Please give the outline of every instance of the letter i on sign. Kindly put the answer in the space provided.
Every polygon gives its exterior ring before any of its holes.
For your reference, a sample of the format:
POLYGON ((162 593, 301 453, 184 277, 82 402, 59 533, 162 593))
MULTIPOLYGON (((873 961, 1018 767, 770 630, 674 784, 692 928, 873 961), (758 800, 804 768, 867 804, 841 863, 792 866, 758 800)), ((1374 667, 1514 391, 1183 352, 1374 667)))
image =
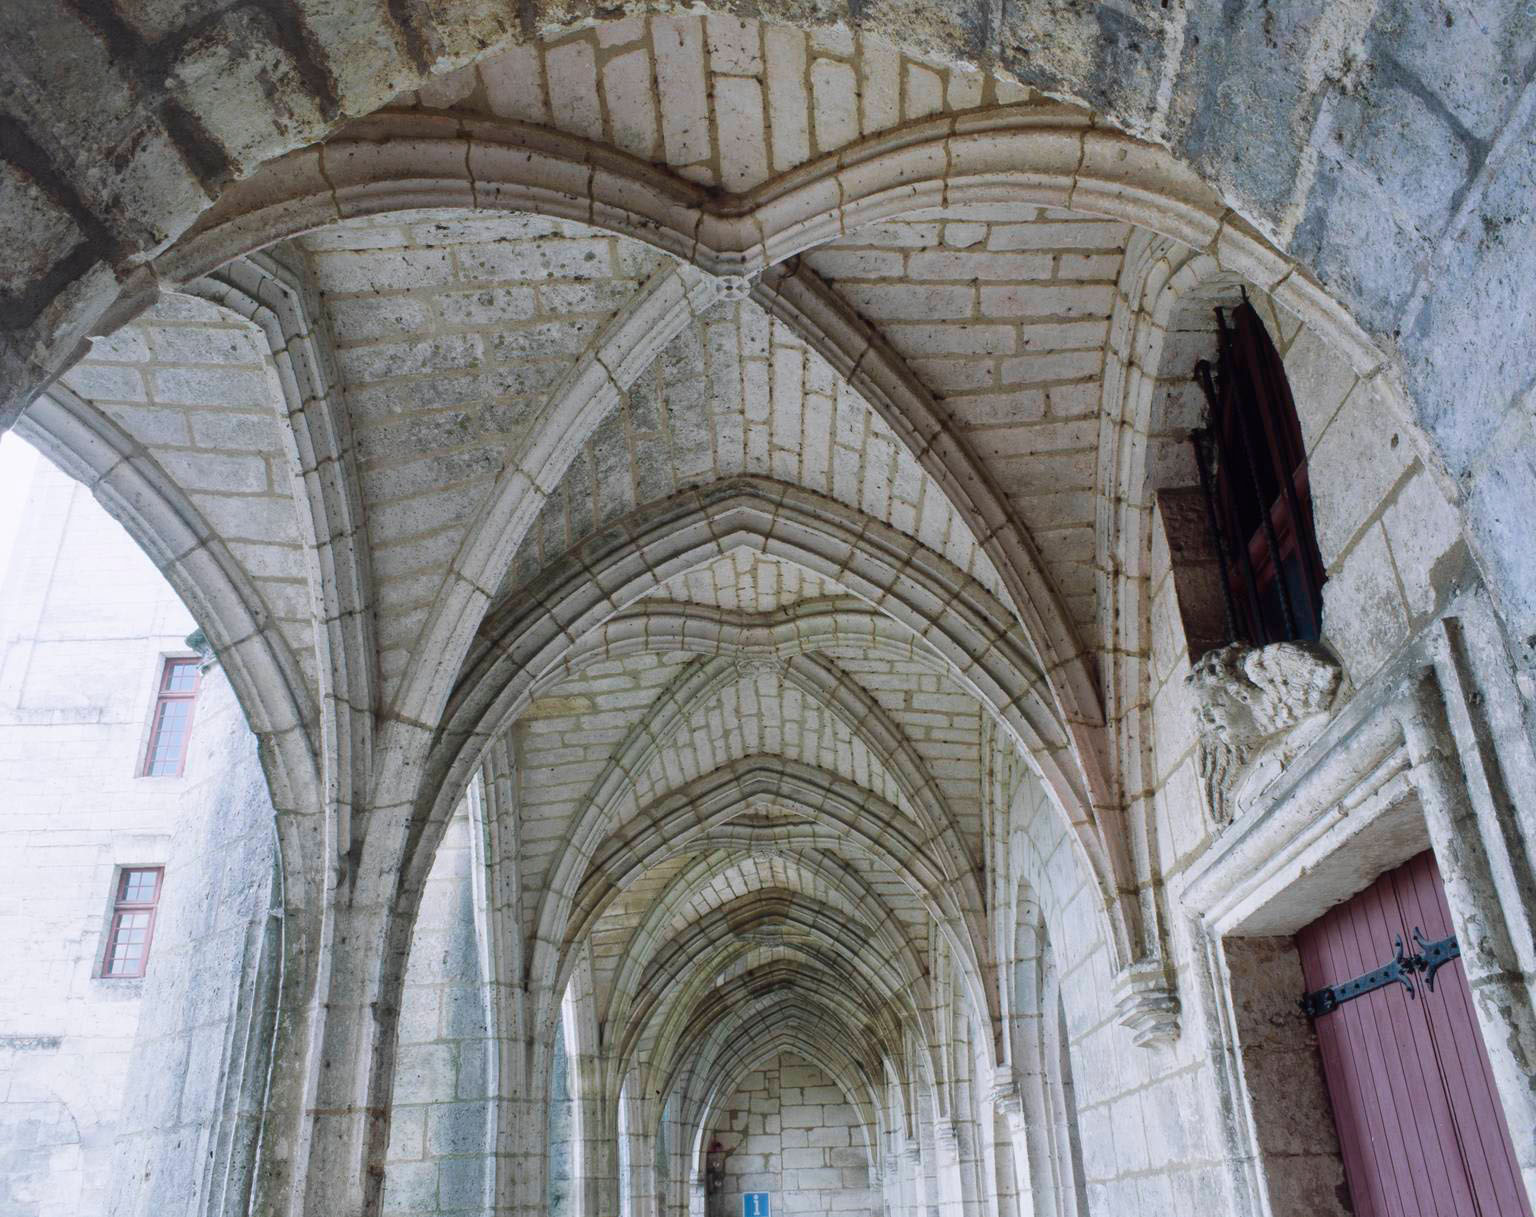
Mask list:
POLYGON ((770 1217, 769 1193, 743 1193, 743 1202, 742 1217, 770 1217))

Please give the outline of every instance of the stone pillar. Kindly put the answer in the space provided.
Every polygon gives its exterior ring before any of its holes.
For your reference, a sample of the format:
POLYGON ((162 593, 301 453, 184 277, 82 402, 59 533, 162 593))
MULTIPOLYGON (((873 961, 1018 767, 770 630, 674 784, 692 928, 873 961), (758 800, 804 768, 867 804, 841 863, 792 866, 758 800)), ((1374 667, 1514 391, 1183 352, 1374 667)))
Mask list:
POLYGON ((581 1203, 579 1174, 583 1149, 580 1139, 582 1121, 577 1118, 573 1096, 577 1083, 576 1074, 579 1060, 572 1060, 567 1053, 563 1031, 555 1037, 549 1099, 547 1111, 548 1127, 547 1184, 549 1197, 548 1212, 551 1217, 575 1217, 581 1203))
POLYGON ((628 1130, 625 1135, 628 1146, 628 1179, 620 1181, 627 1191, 630 1199, 629 1217, 659 1217, 660 1208, 656 1188, 655 1156, 656 1150, 655 1138, 646 1128, 628 1130))
MULTIPOLYGON (((329 973, 321 972, 319 1042, 312 1048, 315 1076, 305 1157, 300 1161, 302 1201, 296 1211, 307 1217, 371 1217, 380 1211, 388 1140, 388 1092, 393 1070, 396 1024, 395 996, 386 996, 385 958, 389 951, 390 909, 378 903, 349 902, 334 909, 331 916, 329 973)), ((274 1207, 274 1214, 293 1211, 274 1207)))
POLYGON ((603 1059, 588 1048, 594 1036, 595 1019, 589 985, 590 971, 578 967, 577 978, 583 981, 579 992, 571 990, 562 1006, 562 1041, 568 1051, 572 1042, 576 1045, 567 1063, 567 1087, 571 1103, 572 1142, 571 1155, 572 1198, 568 1217, 600 1217, 617 1212, 616 1155, 604 1109, 605 1076, 603 1059), (563 1026, 566 1017, 573 1021, 571 1029, 563 1026))
POLYGON ((912 1217, 926 1217, 928 1202, 928 1188, 921 1145, 914 1140, 906 1146, 902 1155, 903 1168, 902 1211, 912 1217))
POLYGON ((483 1209, 488 1195, 492 1165, 488 1066, 490 1049, 486 988, 474 898, 474 861, 467 818, 461 811, 449 827, 439 848, 426 884, 414 928, 401 998, 383 1209, 390 1214, 431 1214, 483 1209))
POLYGON ((1008 1156, 1008 1173, 1012 1180, 1014 1203, 1027 1213, 1034 1213, 1028 1127, 1020 1088, 1013 1078, 1011 1068, 1005 1067, 994 1082, 991 1096, 999 1128, 999 1156, 1008 1156))
POLYGON ((1506 921, 1506 901, 1517 915, 1521 906, 1521 893, 1504 890, 1491 868, 1487 840, 1502 835, 1502 825, 1482 823, 1457 756, 1440 689, 1427 676, 1416 689, 1412 712, 1402 716, 1402 724, 1412 763, 1411 775, 1418 790, 1443 881, 1473 1001, 1527 1193, 1536 1197, 1536 1001, 1529 967, 1522 958, 1531 952, 1530 941, 1518 942, 1506 921))
POLYGON ((1001 1217, 1021 1217, 1016 1138, 1010 1121, 1004 1112, 990 1113, 990 1130, 987 1179, 996 1197, 995 1211, 1001 1217))
POLYGON ((548 1208, 547 1151, 547 1102, 541 1097, 535 1101, 524 1094, 504 1094, 497 1103, 497 1172, 495 1217, 542 1217, 548 1208))
POLYGON ((283 980, 252 1217, 372 1217, 380 1211, 387 1158, 390 1091, 393 1079, 399 999, 409 944, 405 933, 409 912, 398 907, 391 877, 375 876, 372 884, 338 888, 339 868, 332 867, 322 880, 329 844, 318 826, 321 815, 279 818, 285 864, 283 980), (308 863, 309 873, 296 882, 293 869, 308 863))
MULTIPOLYGON (((583 1196, 581 1217, 604 1217, 608 1214, 617 1214, 619 1210, 618 1154, 615 1139, 606 1133, 613 1126, 605 1115, 594 1079, 594 1092, 581 1098, 582 1150, 583 1158, 580 1173, 580 1182, 583 1196)), ((595 1076, 600 1071, 594 1061, 592 1071, 595 1076)))
POLYGON ((941 1117, 934 1121, 933 1130, 935 1150, 934 1159, 934 1179, 937 1194, 930 1202, 942 1217, 966 1217, 966 1188, 965 1183, 967 1148, 963 1143, 960 1129, 953 1118, 941 1117))

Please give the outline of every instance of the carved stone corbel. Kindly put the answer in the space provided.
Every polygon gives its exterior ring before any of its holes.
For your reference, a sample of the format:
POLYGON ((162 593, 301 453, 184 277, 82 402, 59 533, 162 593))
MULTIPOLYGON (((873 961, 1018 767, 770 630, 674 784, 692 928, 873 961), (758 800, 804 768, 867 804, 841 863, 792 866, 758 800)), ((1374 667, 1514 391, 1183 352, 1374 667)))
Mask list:
POLYGON ((1234 644, 1211 650, 1195 662, 1186 682, 1195 694, 1201 777, 1213 817, 1218 824, 1228 824, 1238 810, 1271 783, 1291 759, 1325 727, 1343 682, 1340 664, 1318 645, 1298 642, 1280 642, 1261 647, 1234 644))
POLYGON ((205 671, 218 661, 212 645, 203 629, 199 627, 186 637, 185 645, 197 653, 200 663, 200 669, 205 671))
POLYGON ((996 1111, 1005 1118, 1011 1131, 1016 1133, 1022 1130, 1025 1120, 1023 1103, 1017 1082, 1010 1070, 1000 1070, 994 1077, 989 1097, 996 1111))
POLYGON ((1133 1042, 1140 1047, 1153 1047, 1172 1043, 1179 1035, 1179 1001, 1162 960, 1151 959, 1129 964, 1115 978, 1114 999, 1117 1021, 1132 1032, 1133 1042))

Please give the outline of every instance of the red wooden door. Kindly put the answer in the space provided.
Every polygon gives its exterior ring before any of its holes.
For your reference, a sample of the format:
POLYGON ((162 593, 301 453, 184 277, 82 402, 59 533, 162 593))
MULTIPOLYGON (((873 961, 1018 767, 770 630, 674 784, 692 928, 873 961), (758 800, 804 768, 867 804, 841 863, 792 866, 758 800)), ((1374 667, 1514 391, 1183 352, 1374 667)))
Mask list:
MULTIPOLYGON (((1398 983, 1352 999, 1314 1021, 1356 1217, 1531 1217, 1461 961, 1454 959, 1437 970, 1432 993, 1414 976, 1415 998, 1398 983)), ((1373 885, 1299 932, 1297 942, 1308 992, 1376 970, 1393 957, 1394 937, 1400 934, 1411 956, 1415 927, 1431 942, 1454 933, 1434 857, 1428 851, 1378 879, 1373 885)))

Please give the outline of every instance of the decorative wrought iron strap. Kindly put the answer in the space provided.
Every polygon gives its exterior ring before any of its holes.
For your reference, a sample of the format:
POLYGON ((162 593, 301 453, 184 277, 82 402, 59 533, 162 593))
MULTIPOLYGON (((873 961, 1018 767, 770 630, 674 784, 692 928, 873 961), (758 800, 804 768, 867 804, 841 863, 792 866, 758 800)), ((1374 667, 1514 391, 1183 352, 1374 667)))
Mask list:
POLYGON ((1460 955, 1459 945, 1454 935, 1434 942, 1426 942, 1419 928, 1414 927, 1413 938, 1418 950, 1413 956, 1405 956, 1405 947, 1400 935, 1394 937, 1394 957, 1383 966, 1350 980, 1304 994, 1299 1003, 1303 1012, 1310 1018, 1316 1018, 1333 1010, 1343 1003, 1389 985, 1401 982, 1411 999, 1416 997, 1415 986, 1410 978, 1421 973, 1426 991, 1433 992, 1435 973, 1445 964, 1460 955))

